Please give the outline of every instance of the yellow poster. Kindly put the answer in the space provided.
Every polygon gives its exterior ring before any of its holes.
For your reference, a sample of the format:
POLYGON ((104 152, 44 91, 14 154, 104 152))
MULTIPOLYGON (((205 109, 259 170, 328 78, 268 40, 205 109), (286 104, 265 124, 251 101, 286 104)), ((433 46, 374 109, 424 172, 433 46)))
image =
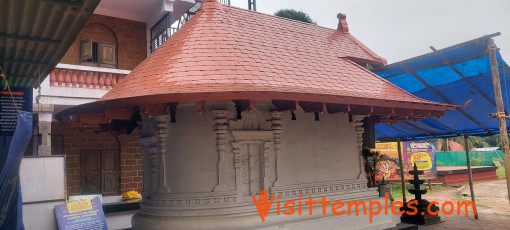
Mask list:
POLYGON ((411 155, 411 161, 412 165, 416 164, 418 170, 423 171, 432 169, 433 165, 431 157, 430 157, 429 153, 425 152, 416 152, 411 155))
POLYGON ((90 210, 92 209, 92 205, 91 200, 78 200, 80 201, 75 201, 67 203, 68 212, 71 213, 81 212, 85 211, 90 210))
POLYGON ((384 143, 376 143, 375 147, 376 147, 375 151, 379 152, 379 156, 376 163, 375 168, 375 177, 376 181, 380 181, 384 180, 389 181, 396 181, 401 179, 399 170, 400 168, 398 165, 399 160, 398 155, 398 146, 397 142, 386 142, 384 143))

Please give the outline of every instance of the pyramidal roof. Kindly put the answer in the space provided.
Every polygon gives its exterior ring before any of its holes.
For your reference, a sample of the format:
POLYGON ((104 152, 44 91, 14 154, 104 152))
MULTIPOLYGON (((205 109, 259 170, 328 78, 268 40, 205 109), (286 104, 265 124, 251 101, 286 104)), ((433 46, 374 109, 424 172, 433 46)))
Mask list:
POLYGON ((265 14, 219 4, 216 0, 204 0, 200 10, 176 33, 137 67, 121 82, 102 98, 96 102, 65 111, 63 115, 94 108, 108 108, 179 102, 191 102, 217 100, 267 99, 274 100, 289 100, 328 103, 367 105, 416 109, 451 110, 452 106, 424 100, 416 97, 374 74, 359 64, 385 65, 386 61, 366 47, 345 30, 336 30, 265 14))

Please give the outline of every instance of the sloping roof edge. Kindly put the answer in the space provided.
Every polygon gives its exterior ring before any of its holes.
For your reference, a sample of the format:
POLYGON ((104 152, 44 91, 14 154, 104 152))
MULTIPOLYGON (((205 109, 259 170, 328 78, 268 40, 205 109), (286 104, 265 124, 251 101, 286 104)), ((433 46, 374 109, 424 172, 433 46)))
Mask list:
POLYGON ((7 0, 0 11, 0 21, 2 21, 2 25, 0 25, 0 65, 4 71, 11 87, 29 87, 36 88, 48 75, 58 63, 65 54, 88 19, 101 0, 7 0))

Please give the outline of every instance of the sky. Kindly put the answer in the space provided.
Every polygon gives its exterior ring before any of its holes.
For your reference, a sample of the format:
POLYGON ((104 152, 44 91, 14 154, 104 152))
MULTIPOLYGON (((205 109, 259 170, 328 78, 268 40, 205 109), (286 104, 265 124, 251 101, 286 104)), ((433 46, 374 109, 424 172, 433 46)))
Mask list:
MULTIPOLYGON (((430 46, 440 49, 496 32, 501 32, 500 36, 494 38, 496 44, 500 49, 501 54, 506 62, 510 64, 510 0, 306 0, 257 0, 257 11, 273 15, 278 10, 284 8, 290 8, 302 11, 309 14, 311 18, 321 26, 336 29, 338 24, 337 13, 346 13, 350 33, 379 55, 387 59, 389 64, 431 52, 430 46)), ((231 5, 243 8, 248 8, 248 0, 231 0, 231 5)))

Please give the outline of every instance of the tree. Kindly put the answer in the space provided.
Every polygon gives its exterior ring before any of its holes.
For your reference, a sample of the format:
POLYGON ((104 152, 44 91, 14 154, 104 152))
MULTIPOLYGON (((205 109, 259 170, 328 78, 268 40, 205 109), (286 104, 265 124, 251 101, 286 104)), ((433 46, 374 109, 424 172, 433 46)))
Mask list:
MULTIPOLYGON (((485 137, 470 136, 469 138, 468 145, 469 149, 475 148, 492 147, 498 147, 502 148, 501 140, 499 134, 496 134, 498 135, 494 135, 485 137)), ((448 151, 446 142, 447 140, 455 142, 460 144, 464 147, 464 138, 461 136, 457 137, 442 139, 438 139, 436 140, 437 144, 441 145, 441 149, 438 149, 438 151, 448 151)))
POLYGON ((311 19, 311 17, 306 13, 292 9, 280 9, 282 10, 278 10, 274 15, 277 16, 295 20, 307 23, 315 24, 316 25, 317 23, 311 19))

